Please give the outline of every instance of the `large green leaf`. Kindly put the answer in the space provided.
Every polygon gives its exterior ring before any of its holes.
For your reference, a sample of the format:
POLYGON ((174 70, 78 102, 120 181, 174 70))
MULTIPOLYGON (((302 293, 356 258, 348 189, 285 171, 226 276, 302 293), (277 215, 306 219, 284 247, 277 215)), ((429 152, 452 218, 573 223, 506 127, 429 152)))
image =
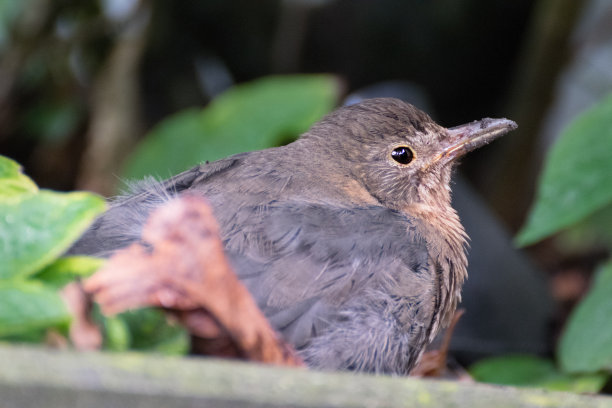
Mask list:
POLYGON ((104 210, 106 206, 104 200, 90 193, 79 192, 66 194, 47 191, 42 191, 37 194, 21 195, 18 199, 5 202, 0 201, 0 270, 0 279, 24 278, 34 273, 50 263, 68 249, 69 247, 92 222, 96 216, 104 210))
POLYGON ((33 181, 21 172, 21 166, 16 162, 6 157, 0 155, 0 202, 3 202, 10 198, 26 193, 34 193, 39 190, 33 181))
POLYGON ((575 119, 563 132, 548 155, 539 184, 534 206, 530 212, 527 222, 518 235, 517 242, 521 245, 528 245, 559 231, 612 204, 612 94, 610 96, 575 119))
POLYGON ((605 383, 607 377, 601 374, 583 375, 570 375, 559 372, 552 361, 529 355, 509 355, 482 360, 470 367, 470 373, 477 381, 505 385, 539 387, 554 390, 560 390, 578 392, 598 392, 605 383))
POLYGON ((566 372, 590 372, 605 370, 612 373, 612 260, 599 270, 592 284, 592 288, 588 294, 574 310, 569 319, 559 345, 559 355, 561 366, 566 372))
POLYGON ((68 323, 70 319, 69 313, 61 298, 56 291, 37 282, 0 281, 0 336, 12 335, 32 331, 37 329, 55 326, 68 323))
POLYGON ((147 175, 167 177, 205 160, 213 161, 240 152, 262 149, 290 141, 306 130, 316 121, 333 108, 338 98, 339 88, 336 78, 326 75, 296 75, 269 77, 239 85, 222 94, 203 110, 187 110, 166 119, 152 130, 128 161, 124 175, 130 178, 140 178, 147 175))

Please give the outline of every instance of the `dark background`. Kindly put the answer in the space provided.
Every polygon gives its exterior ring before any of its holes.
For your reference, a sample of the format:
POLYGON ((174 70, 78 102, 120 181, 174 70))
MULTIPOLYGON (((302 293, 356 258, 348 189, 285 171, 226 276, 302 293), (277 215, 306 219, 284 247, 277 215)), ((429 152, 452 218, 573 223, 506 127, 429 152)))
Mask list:
MULTIPOLYGON (((138 139, 153 125, 168 115, 189 106, 202 106, 227 86, 271 74, 303 72, 336 73, 344 82, 347 93, 386 80, 408 81, 419 86, 428 96, 430 113, 443 125, 452 126, 486 116, 515 118, 514 100, 519 99, 520 63, 524 59, 536 2, 530 1, 369 1, 282 1, 216 0, 181 2, 152 1, 96 2, 27 0, 22 7, 13 5, 15 17, 6 24, 7 36, 3 48, 2 74, 4 91, 0 96, 0 151, 22 163, 41 186, 65 190, 87 186, 79 181, 78 174, 84 164, 77 159, 87 143, 85 135, 102 105, 125 103, 118 98, 134 100, 127 108, 134 111, 126 121, 134 121, 132 138, 138 139), (135 4, 134 8, 113 19, 105 4, 135 4), (99 102, 99 88, 112 89, 114 83, 118 91, 99 102), (47 128, 60 127, 55 133, 47 128)), ((483 152, 468 158, 473 179, 483 170, 470 166, 491 152, 483 152)), ((546 51, 563 56, 563 46, 546 51)))

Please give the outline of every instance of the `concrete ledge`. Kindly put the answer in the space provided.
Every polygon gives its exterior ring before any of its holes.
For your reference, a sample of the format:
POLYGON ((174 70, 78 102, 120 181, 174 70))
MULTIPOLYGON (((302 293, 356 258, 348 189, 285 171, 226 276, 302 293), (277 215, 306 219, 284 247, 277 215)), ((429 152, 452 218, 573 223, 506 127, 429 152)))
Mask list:
POLYGON ((0 408, 49 407, 63 407, 222 407, 383 407, 612 407, 612 398, 586 396, 537 390, 408 378, 397 378, 339 373, 324 373, 202 358, 176 358, 130 353, 84 353, 55 351, 32 347, 0 345, 0 408))

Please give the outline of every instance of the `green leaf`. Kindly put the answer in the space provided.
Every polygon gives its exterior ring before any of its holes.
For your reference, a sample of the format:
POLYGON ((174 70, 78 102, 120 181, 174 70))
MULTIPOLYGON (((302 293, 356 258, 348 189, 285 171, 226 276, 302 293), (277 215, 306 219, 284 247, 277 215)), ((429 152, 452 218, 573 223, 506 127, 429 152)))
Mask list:
POLYGON ((612 160, 610 154, 612 150, 612 94, 601 102, 582 114, 565 129, 549 153, 539 183, 534 206, 531 210, 526 224, 519 233, 516 240, 519 245, 530 245, 575 223, 612 203, 612 160))
POLYGON ((113 351, 125 351, 129 349, 131 342, 131 335, 127 323, 119 316, 113 316, 111 317, 103 317, 104 337, 104 348, 113 351))
POLYGON ((602 374, 582 375, 570 375, 559 372, 552 361, 529 355, 510 355, 482 360, 470 367, 470 373, 477 381, 496 384, 518 386, 538 387, 552 390, 582 392, 598 392, 606 382, 607 376, 602 374))
POLYGON ((188 109, 165 119, 155 127, 137 147, 127 161, 124 177, 131 179, 139 179, 149 175, 154 175, 161 178, 167 178, 184 170, 190 166, 199 162, 207 155, 202 153, 203 147, 211 137, 206 129, 205 114, 201 109, 188 109), (200 146, 194 147, 195 143, 199 142, 200 146))
POLYGON ((187 110, 168 118, 154 128, 128 161, 124 175, 130 178, 139 178, 149 175, 156 175, 164 178, 182 171, 191 166, 206 160, 212 161, 237 153, 267 148, 293 140, 334 107, 339 93, 338 81, 334 77, 326 75, 295 75, 289 76, 268 77, 236 86, 221 95, 203 110, 187 110))
POLYGON ((26 278, 50 263, 69 248, 70 246, 105 208, 104 200, 90 193, 78 192, 65 194, 48 191, 42 191, 37 194, 19 196, 19 199, 8 202, 0 202, 0 267, 0 279, 26 278))
POLYGON ((163 312, 157 309, 145 308, 122 313, 118 316, 125 324, 129 328, 130 342, 130 349, 144 351, 152 351, 165 354, 178 355, 182 355, 188 352, 190 343, 188 334, 184 328, 176 324, 172 324, 168 323, 166 316, 163 312))
POLYGON ((539 358, 534 356, 524 355, 511 355, 506 356, 490 358, 479 361, 470 367, 470 372, 477 381, 508 385, 533 385, 538 383, 544 378, 546 378, 556 373, 555 367, 552 361, 539 358))
POLYGON ((599 270, 592 284, 591 289, 587 295, 572 312, 561 338, 558 352, 562 369, 568 372, 592 372, 604 370, 612 373, 612 260, 599 270))
POLYGON ((177 324, 168 322, 166 315, 160 309, 148 308, 132 310, 110 317, 102 315, 98 306, 94 305, 92 313, 95 320, 103 327, 104 349, 114 351, 134 350, 160 353, 168 355, 184 355, 189 351, 190 343, 189 335, 185 329, 177 324))
POLYGON ((13 335, 43 328, 51 327, 68 323, 70 319, 69 313, 61 298, 56 291, 37 282, 4 282, 0 282, 0 336, 13 335))
MULTIPOLYGON (((47 337, 48 332, 47 328, 39 328, 37 329, 30 329, 24 332, 14 334, 10 334, 5 336, 0 336, 1 342, 14 343, 22 343, 39 344, 44 342, 47 337)), ((67 329, 69 325, 65 325, 67 329)))
POLYGON ((36 193, 38 189, 34 182, 28 177, 22 174, 20 165, 16 162, 6 157, 0 155, 0 202, 5 202, 8 198, 12 198, 21 194, 36 193))
POLYGON ((32 277, 41 281, 47 285, 58 289, 69 283, 78 277, 88 277, 101 267, 104 264, 105 260, 98 258, 83 256, 71 256, 69 257, 59 258, 32 277))
POLYGON ((561 252, 568 253, 585 253, 590 252, 594 248, 608 247, 612 248, 612 206, 606 206, 605 208, 592 214, 583 220, 563 231, 556 237, 555 243, 561 252))

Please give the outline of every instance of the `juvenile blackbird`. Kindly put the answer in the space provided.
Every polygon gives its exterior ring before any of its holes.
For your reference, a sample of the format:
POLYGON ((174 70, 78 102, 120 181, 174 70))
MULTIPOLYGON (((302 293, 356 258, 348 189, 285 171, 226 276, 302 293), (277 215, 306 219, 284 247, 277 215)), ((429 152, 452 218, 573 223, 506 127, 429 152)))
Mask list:
POLYGON ((409 373, 430 341, 453 316, 466 275, 466 234, 451 204, 450 181, 456 159, 517 127, 508 119, 487 119, 448 129, 435 124, 426 113, 397 99, 379 98, 338 109, 321 120, 296 141, 286 146, 235 155, 215 162, 199 165, 164 182, 144 182, 134 194, 116 200, 69 252, 105 256, 137 240, 144 222, 152 209, 182 192, 202 194, 210 203, 220 226, 225 251, 240 280, 245 284, 274 328, 293 344, 308 365, 315 368, 351 370, 404 375, 409 373))

